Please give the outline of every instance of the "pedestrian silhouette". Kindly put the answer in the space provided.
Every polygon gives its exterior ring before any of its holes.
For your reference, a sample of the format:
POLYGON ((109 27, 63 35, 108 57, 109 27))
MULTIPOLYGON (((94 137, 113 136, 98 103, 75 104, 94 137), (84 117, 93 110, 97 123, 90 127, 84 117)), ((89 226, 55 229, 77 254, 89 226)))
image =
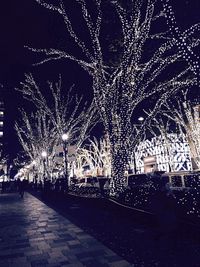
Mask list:
POLYGON ((22 199, 24 197, 24 193, 26 185, 26 180, 24 179, 21 181, 19 178, 18 181, 18 190, 21 197, 22 199))

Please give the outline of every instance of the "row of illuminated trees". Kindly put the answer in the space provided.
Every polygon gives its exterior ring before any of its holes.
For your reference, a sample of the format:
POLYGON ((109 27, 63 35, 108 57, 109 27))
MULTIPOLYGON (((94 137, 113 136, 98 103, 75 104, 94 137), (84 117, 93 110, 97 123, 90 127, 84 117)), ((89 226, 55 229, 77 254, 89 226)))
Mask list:
MULTIPOLYGON (((103 138, 99 140, 95 138, 88 140, 89 132, 98 121, 98 117, 94 108, 90 108, 84 113, 84 117, 90 118, 86 125, 83 119, 78 125, 76 122, 82 112, 82 108, 74 116, 74 110, 73 96, 69 98, 68 109, 68 117, 63 112, 63 105, 60 106, 60 113, 58 109, 56 114, 52 106, 48 108, 46 98, 41 94, 41 100, 45 102, 46 108, 51 116, 55 116, 57 113, 65 117, 59 119, 58 114, 56 119, 60 122, 63 118, 63 125, 68 125, 71 120, 71 130, 66 128, 59 132, 52 122, 55 118, 49 116, 40 109, 33 114, 29 115, 22 110, 22 123, 16 123, 17 133, 25 152, 29 155, 29 158, 32 162, 28 171, 32 170, 37 177, 37 181, 55 180, 59 173, 69 181, 69 176, 75 175, 79 177, 83 176, 83 169, 88 166, 90 170, 88 174, 95 176, 101 175, 109 177, 112 177, 112 152, 108 134, 103 138), (74 147, 74 152, 73 160, 68 160, 68 147, 74 147), (73 109, 72 113, 69 112, 70 105, 73 105, 73 109), (62 152, 60 158, 58 152, 62 152), (81 131, 83 135, 80 135, 81 131)), ((199 159, 200 152, 199 147, 200 122, 199 113, 199 106, 190 102, 187 98, 186 93, 172 102, 167 100, 162 106, 162 113, 160 110, 152 119, 148 127, 143 125, 145 119, 139 116, 139 124, 133 124, 137 132, 143 126, 143 135, 138 138, 138 141, 131 151, 130 161, 126 164, 125 173, 131 168, 136 172, 136 163, 134 160, 142 149, 143 141, 148 137, 161 136, 164 145, 167 152, 169 170, 175 171, 173 166, 172 143, 170 135, 175 132, 179 135, 184 135, 190 146, 190 154, 196 165, 197 170, 200 168, 199 159)), ((53 102, 62 103, 58 99, 53 102)), ((29 78, 33 81, 32 76, 26 76, 29 78)), ((150 156, 156 154, 149 154, 150 156)), ((148 150, 145 154, 149 153, 148 150)))
MULTIPOLYGON (((63 59, 74 62, 86 72, 92 79, 92 87, 94 99, 90 107, 80 106, 80 101, 73 105, 74 109, 68 110, 71 106, 64 102, 71 97, 72 91, 67 98, 62 97, 60 82, 55 87, 49 82, 49 88, 54 100, 51 109, 31 75, 27 75, 19 90, 34 103, 38 110, 33 119, 39 127, 33 127, 27 115, 24 121, 27 126, 29 134, 24 133, 21 125, 16 126, 21 143, 31 158, 37 157, 38 153, 48 145, 49 149, 48 156, 53 160, 54 156, 53 147, 57 145, 63 133, 67 131, 70 137, 68 141, 79 148, 87 136, 88 128, 97 122, 96 114, 98 114, 109 139, 111 159, 111 186, 113 193, 122 190, 124 186, 124 174, 135 148, 139 141, 143 139, 147 129, 157 117, 158 113, 163 114, 163 109, 167 109, 166 117, 174 119, 174 114, 170 115, 172 110, 168 101, 180 92, 198 85, 199 81, 199 64, 196 52, 199 46, 199 23, 193 25, 187 29, 180 30, 175 22, 173 13, 169 1, 142 0, 114 1, 95 0, 91 2, 86 0, 78 0, 69 5, 65 5, 62 0, 52 4, 42 0, 34 0, 43 7, 52 11, 61 17, 64 26, 74 48, 72 52, 68 50, 70 46, 59 48, 28 48, 33 52, 39 53, 42 57, 38 64, 43 64, 48 61, 63 59), (149 105, 144 122, 138 127, 134 122, 138 116, 138 109, 145 105, 149 105), (72 10, 76 10, 80 16, 78 22, 73 15, 72 10), (113 36, 110 30, 113 26, 116 30, 117 36, 113 36), (111 26, 105 28, 107 20, 111 26), (82 27, 76 27, 79 22, 82 27), (84 111, 79 113, 80 109, 84 111)), ((194 128, 187 128, 199 154, 199 142, 197 136, 199 129, 194 128)), ((188 120, 192 123, 193 118, 186 114, 184 121, 186 131, 188 120)), ((180 112, 186 108, 181 106, 180 112)), ((177 113, 176 120, 180 120, 177 113)))

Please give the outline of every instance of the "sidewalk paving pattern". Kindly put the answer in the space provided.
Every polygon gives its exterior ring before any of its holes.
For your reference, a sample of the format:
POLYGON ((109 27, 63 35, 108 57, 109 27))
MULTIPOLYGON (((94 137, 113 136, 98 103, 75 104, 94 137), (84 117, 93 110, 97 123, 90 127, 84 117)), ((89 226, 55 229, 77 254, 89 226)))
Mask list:
POLYGON ((0 267, 40 267, 58 267, 62 266, 73 267, 126 267, 133 266, 101 243, 52 209, 28 193, 25 193, 24 199, 20 199, 18 194, 13 193, 11 194, 4 194, 0 195, 0 267))

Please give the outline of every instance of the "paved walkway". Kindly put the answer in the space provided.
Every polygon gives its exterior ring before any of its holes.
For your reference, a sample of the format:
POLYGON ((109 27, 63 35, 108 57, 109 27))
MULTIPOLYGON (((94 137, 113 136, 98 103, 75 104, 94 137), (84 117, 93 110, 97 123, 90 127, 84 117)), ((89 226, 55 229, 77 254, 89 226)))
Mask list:
POLYGON ((25 193, 24 199, 20 199, 18 194, 0 194, 0 267, 34 267, 39 266, 58 267, 62 266, 73 267, 126 267, 133 266, 109 249, 78 227, 49 207, 28 193, 25 193))

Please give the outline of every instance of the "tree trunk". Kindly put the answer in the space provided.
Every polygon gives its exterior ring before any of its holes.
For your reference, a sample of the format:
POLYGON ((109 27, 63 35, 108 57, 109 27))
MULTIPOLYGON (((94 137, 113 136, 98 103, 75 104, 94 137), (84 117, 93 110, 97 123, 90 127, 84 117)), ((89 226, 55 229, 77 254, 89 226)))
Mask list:
POLYGON ((112 156, 111 163, 111 180, 110 189, 111 195, 115 195, 123 191, 127 184, 127 179, 125 176, 125 171, 126 171, 128 166, 129 166, 131 150, 129 142, 127 142, 128 137, 130 136, 126 136, 125 140, 112 140, 116 138, 111 139, 111 158, 112 156))

